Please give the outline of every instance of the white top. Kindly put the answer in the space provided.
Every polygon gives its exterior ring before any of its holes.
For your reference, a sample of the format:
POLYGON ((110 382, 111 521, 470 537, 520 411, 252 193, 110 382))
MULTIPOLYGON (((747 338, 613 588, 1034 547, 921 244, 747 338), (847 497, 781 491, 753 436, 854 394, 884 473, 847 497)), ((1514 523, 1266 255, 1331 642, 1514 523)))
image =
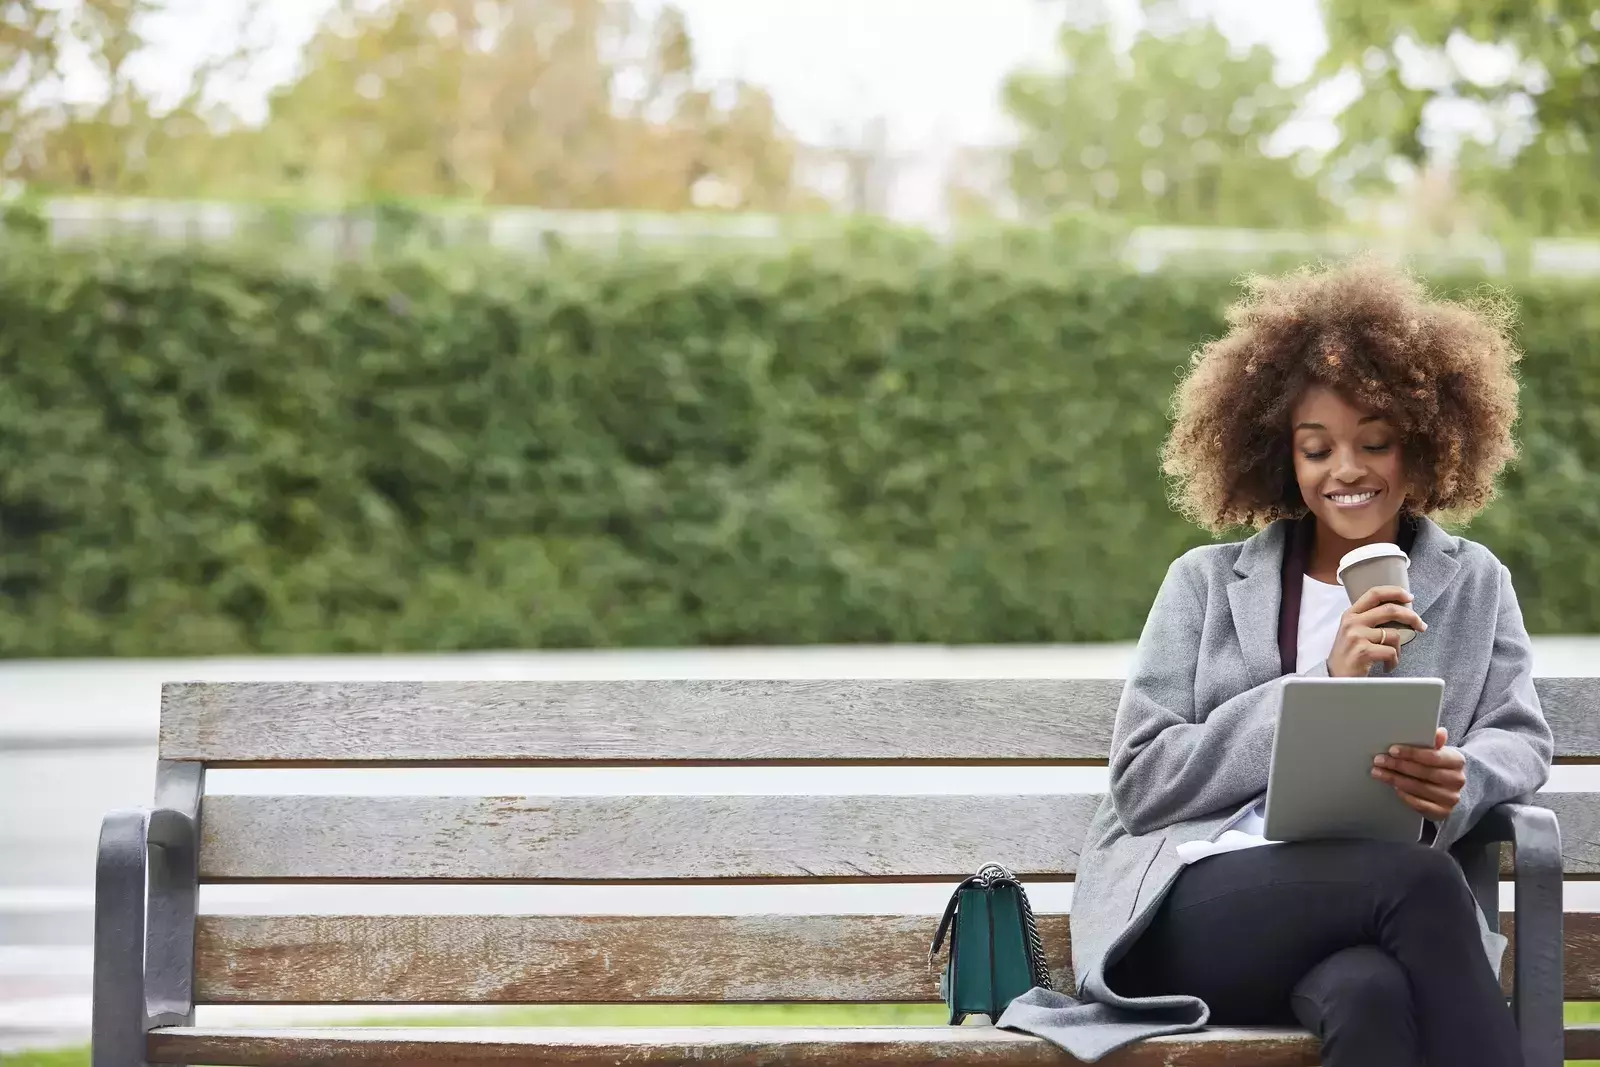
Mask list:
MULTIPOLYGON (((1297 673, 1303 673, 1327 660, 1337 635, 1340 618, 1351 604, 1343 586, 1322 583, 1307 575, 1303 577, 1297 641, 1297 673)), ((1197 841, 1177 846, 1176 851, 1186 864, 1208 856, 1271 843, 1264 837, 1265 797, 1213 842, 1197 841)))
POLYGON ((1327 660, 1337 636, 1339 623, 1343 613, 1350 608, 1350 598, 1341 585, 1322 583, 1305 574, 1303 578, 1297 642, 1297 671, 1302 672, 1327 660))

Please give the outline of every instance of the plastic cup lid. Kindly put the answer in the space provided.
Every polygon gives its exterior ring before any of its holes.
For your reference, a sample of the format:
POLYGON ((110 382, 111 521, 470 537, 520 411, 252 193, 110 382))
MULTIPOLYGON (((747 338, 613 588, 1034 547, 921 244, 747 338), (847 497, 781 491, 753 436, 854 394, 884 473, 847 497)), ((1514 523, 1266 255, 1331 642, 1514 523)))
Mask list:
POLYGON ((1409 558, 1403 549, 1392 543, 1374 543, 1358 547, 1341 558, 1337 571, 1338 580, 1342 583, 1343 572, 1350 567, 1362 562, 1373 559, 1391 557, 1400 558, 1409 568, 1409 558))

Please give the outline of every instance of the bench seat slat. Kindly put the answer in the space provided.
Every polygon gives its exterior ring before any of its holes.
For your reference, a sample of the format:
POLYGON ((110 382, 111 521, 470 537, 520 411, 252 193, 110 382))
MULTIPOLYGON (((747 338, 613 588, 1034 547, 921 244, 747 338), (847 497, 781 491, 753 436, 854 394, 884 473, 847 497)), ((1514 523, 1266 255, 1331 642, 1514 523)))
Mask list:
MULTIPOLYGON (((237 765, 358 765, 367 763, 616 764, 635 762, 944 762, 1105 764, 1122 683, 1120 679, 937 680, 679 680, 558 682, 488 681, 299 683, 271 682, 171 683, 163 687, 160 758, 237 765)), ((1600 678, 1540 678, 1535 681, 1556 737, 1559 762, 1600 761, 1600 678)))
MULTIPOLYGON (((203 800, 200 875, 205 881, 429 881, 594 882, 954 880, 992 859, 1033 880, 1065 880, 1075 874, 1078 849, 1100 797, 1092 794, 950 796, 922 795, 427 797, 210 795, 203 800)), ((1600 794, 1544 793, 1538 799, 1560 817, 1566 875, 1581 878, 1600 877, 1600 794)))
MULTIPOLYGON (((768 1067, 781 1052, 782 1062, 807 1067, 946 1067, 950 1057, 991 1067, 1061 1067, 1065 1054, 1040 1040, 981 1025, 944 1028, 718 1028, 710 1029, 492 1028, 259 1030, 176 1027, 153 1030, 147 1037, 147 1059, 153 1063, 185 1064, 199 1062, 246 1067, 298 1067, 303 1064, 464 1067, 537 1061, 564 1067, 615 1067, 615 1063, 673 1065, 691 1062, 730 1067, 768 1067)), ((1215 1030, 1199 1034, 1153 1039, 1100 1060, 1103 1067, 1237 1067, 1314 1067, 1320 1057, 1311 1035, 1296 1030, 1215 1030)), ((1565 1029, 1565 1055, 1568 1060, 1600 1058, 1600 1025, 1569 1024, 1565 1029)))
MULTIPOLYGON (((501 915, 364 916, 206 916, 199 919, 196 941, 196 1000, 203 1004, 530 1004, 652 1002, 828 1002, 877 1003, 937 1002, 938 976, 926 963, 936 915, 583 916, 501 915)), ((1566 998, 1573 1000, 1600 999, 1600 913, 1569 913, 1566 917, 1566 998)), ((1070 928, 1066 914, 1048 913, 1037 916, 1058 988, 1070 988, 1070 928)), ((1501 928, 1515 936, 1509 913, 1501 928)), ((1501 968, 1509 992, 1512 967, 1501 968)))
MULTIPOLYGON (((1061 1067, 1067 1057, 1043 1040, 979 1025, 958 1027, 481 1028, 220 1029, 192 1027, 156 1029, 147 1037, 147 1059, 152 1063, 240 1065, 247 1067, 299 1067, 303 1064, 463 1067, 536 1063, 572 1067, 703 1064, 719 1067, 767 1067, 778 1062, 796 1067, 946 1067, 950 1062, 987 1064, 991 1067, 1061 1067)), ((1103 1067, 1230 1067, 1314 1067, 1318 1059, 1316 1041, 1303 1031, 1238 1029, 1154 1039, 1100 1060, 1103 1067)))

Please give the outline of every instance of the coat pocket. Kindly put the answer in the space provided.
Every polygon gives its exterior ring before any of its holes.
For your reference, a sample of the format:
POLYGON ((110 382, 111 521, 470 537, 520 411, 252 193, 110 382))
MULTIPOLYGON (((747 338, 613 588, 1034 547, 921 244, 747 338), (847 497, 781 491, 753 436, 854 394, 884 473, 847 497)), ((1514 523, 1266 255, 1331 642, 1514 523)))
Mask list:
MULTIPOLYGON (((1138 909, 1140 901, 1144 894, 1145 885, 1156 862, 1163 850, 1168 836, 1163 833, 1154 839, 1153 845, 1138 872, 1138 877, 1125 921, 1132 921, 1138 909)), ((1139 839, 1143 841, 1150 841, 1150 837, 1139 839)))

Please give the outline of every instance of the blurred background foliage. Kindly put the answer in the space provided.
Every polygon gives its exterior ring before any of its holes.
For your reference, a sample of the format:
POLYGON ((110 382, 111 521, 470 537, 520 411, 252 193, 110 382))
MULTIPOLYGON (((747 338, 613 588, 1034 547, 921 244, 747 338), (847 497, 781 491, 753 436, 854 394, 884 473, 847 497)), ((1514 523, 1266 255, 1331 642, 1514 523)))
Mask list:
MULTIPOLYGON (((1135 637, 1167 562, 1205 537, 1171 512, 1155 470, 1168 396, 1193 345, 1219 333, 1235 288, 1224 275, 1124 272, 1043 240, 946 246, 905 230, 863 226, 835 238, 757 254, 641 252, 626 257, 561 254, 543 265, 441 255, 301 270, 241 252, 33 249, 0 268, 0 656, 879 642, 1089 641, 1135 637)), ((1498 504, 1471 528, 1513 568, 1533 631, 1600 631, 1600 564, 1591 539, 1600 522, 1600 305, 1591 286, 1528 282, 1515 291, 1526 313, 1524 456, 1498 504)))
POLYGON ((257 117, 236 110, 221 87, 261 60, 260 0, 233 4, 237 25, 164 97, 137 75, 176 0, 0 0, 0 372, 0 656, 886 641, 1081 641, 1135 636, 1166 561, 1203 538, 1168 508, 1156 464, 1168 398, 1187 354, 1220 331, 1238 270, 1233 227, 1255 232, 1251 264, 1273 270, 1305 259, 1306 239, 1464 242, 1465 256, 1426 264, 1448 288, 1474 285, 1462 262, 1499 263, 1523 309, 1525 452, 1499 504, 1472 528, 1512 566, 1535 631, 1600 631, 1600 363, 1593 283, 1534 276, 1510 250, 1529 238, 1592 237, 1600 227, 1600 14, 1570 1, 1322 0, 1328 50, 1305 77, 1288 77, 1265 47, 1238 45, 1201 2, 1158 0, 1063 5, 1050 61, 1020 65, 997 89, 1012 136, 954 153, 943 226, 881 225, 896 161, 879 134, 821 144, 796 134, 766 87, 705 74, 683 11, 624 0, 333 0, 257 117), (256 221, 216 247, 65 241, 53 203, 102 203, 125 214, 127 199, 231 202, 256 221), (542 238, 532 260, 497 252, 496 225, 540 210, 603 220, 719 216, 757 235, 734 245, 614 241, 609 255, 542 238), (1149 232, 1175 226, 1209 234, 1176 269, 1148 272, 1149 232), (342 228, 321 257, 282 237, 325 206, 342 228), (1338 116, 1335 141, 1317 147, 1285 135, 1318 110, 1338 116))

